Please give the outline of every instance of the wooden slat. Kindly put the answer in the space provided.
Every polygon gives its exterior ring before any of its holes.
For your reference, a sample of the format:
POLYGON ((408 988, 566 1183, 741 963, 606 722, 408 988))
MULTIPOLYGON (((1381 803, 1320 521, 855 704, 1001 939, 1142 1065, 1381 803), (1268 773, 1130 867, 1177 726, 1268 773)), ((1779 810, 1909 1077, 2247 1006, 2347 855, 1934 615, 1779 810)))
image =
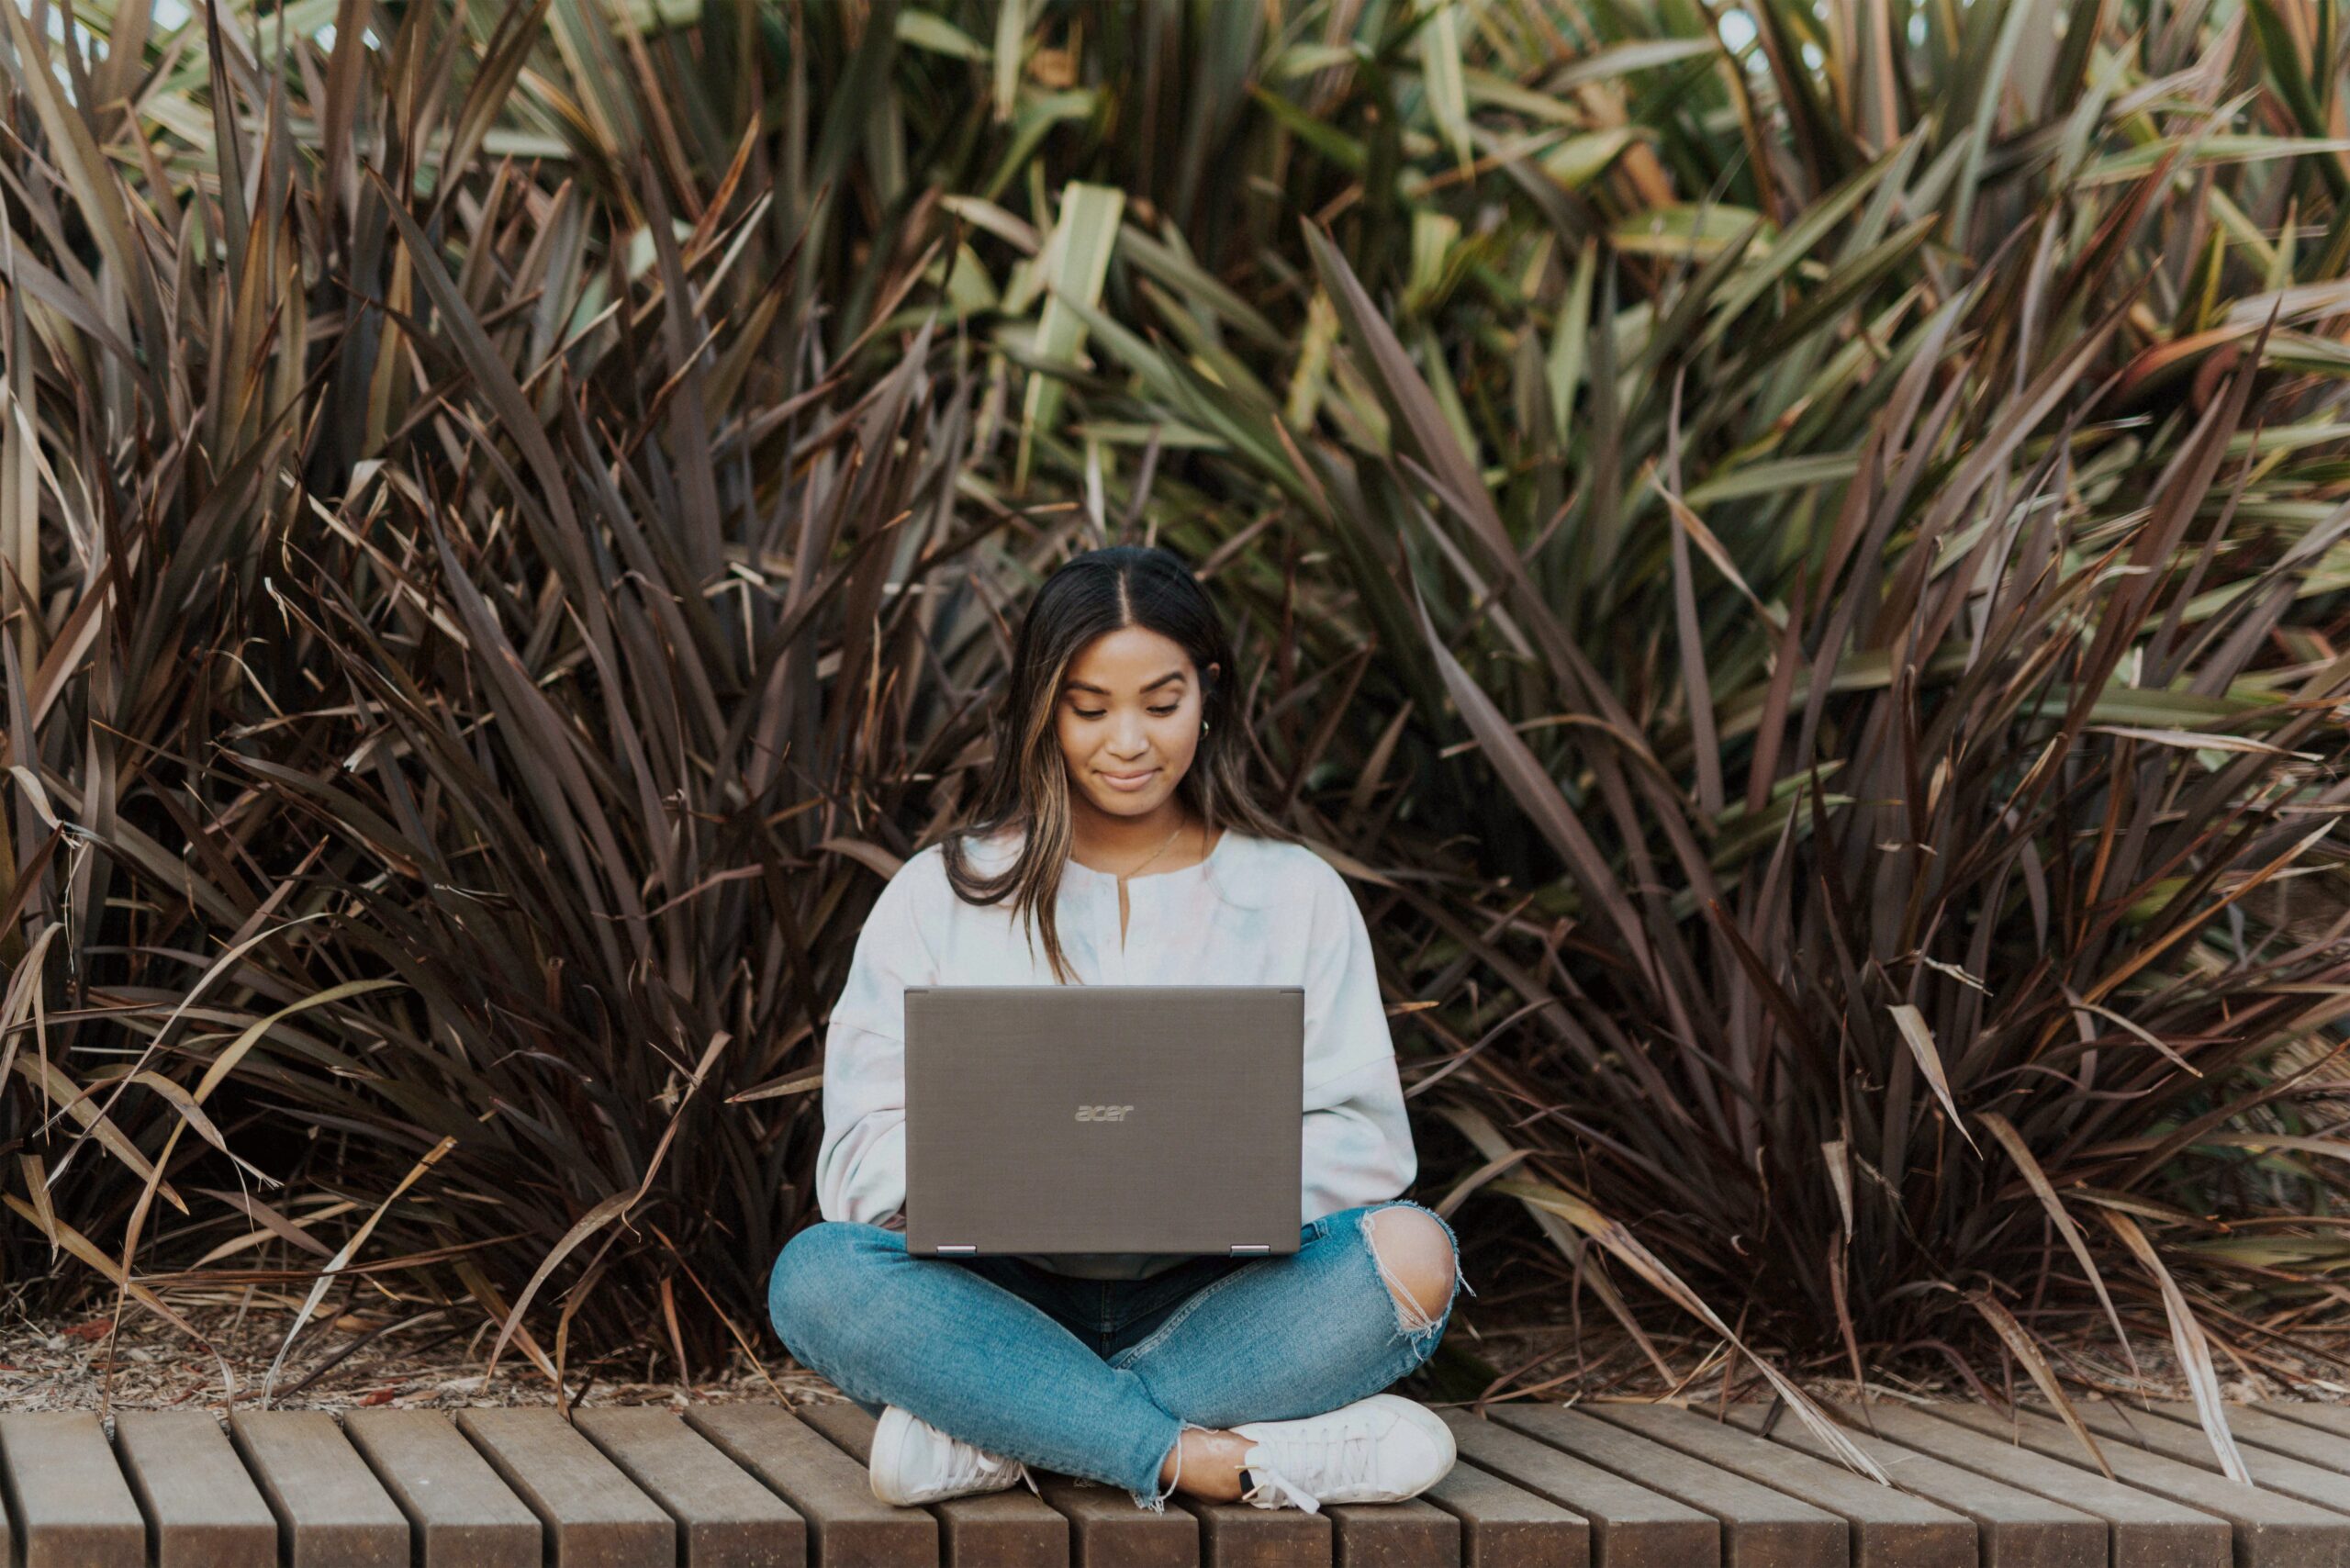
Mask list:
POLYGON ((408 1568, 409 1533, 406 1518, 348 1442, 331 1417, 320 1411, 238 1412, 230 1417, 230 1432, 238 1451, 278 1521, 282 1568, 408 1568))
MULTIPOLYGON (((2342 1568, 2350 1563, 2350 1519, 2307 1503, 2235 1483, 2188 1463, 2123 1443, 2107 1441, 2098 1445, 2117 1480, 2159 1497, 2167 1497, 2227 1520, 2232 1528, 2233 1559, 2238 1568, 2342 1568)), ((2018 1442, 2022 1447, 2094 1475, 2094 1462, 2061 1421, 2020 1412, 2011 1420, 1985 1407, 1938 1403, 1926 1408, 1940 1420, 2018 1442)))
POLYGON ((1844 1518, 1569 1407, 1518 1402, 1491 1406, 1493 1420, 1714 1517, 1719 1522, 1725 1568, 1847 1568, 1850 1549, 1849 1529, 1844 1518))
POLYGON ((543 1529, 537 1516, 509 1488, 445 1413, 432 1410, 352 1410, 343 1418, 344 1433, 409 1520, 419 1550, 415 1568, 537 1568, 542 1559, 543 1529))
POLYGON ((1124 1487, 1046 1470, 1035 1474, 1042 1498, 1066 1518, 1069 1529, 1072 1568, 1199 1568, 1199 1523, 1191 1513, 1177 1507, 1156 1513, 1138 1506, 1124 1487))
POLYGON ((1460 1522, 1461 1568, 1589 1568, 1591 1557, 1590 1528, 1587 1520, 1475 1464, 1458 1463, 1419 1496, 1451 1515, 1460 1522))
MULTIPOLYGON (((1848 1439, 1885 1471, 1897 1486, 1971 1518, 1976 1526, 1981 1568, 2105 1568, 2109 1539, 2106 1523, 2068 1506, 2020 1490, 1857 1428, 1844 1433, 1848 1439)), ((1840 1462, 1827 1443, 1783 1406, 1769 1435, 1775 1440, 1822 1460, 1840 1462)), ((1729 1422, 1760 1433, 1771 1417, 1769 1406, 1752 1405, 1728 1411, 1729 1422)))
POLYGON ((689 1428, 677 1415, 666 1409, 610 1407, 577 1411, 575 1419, 579 1431, 677 1520, 682 1568, 804 1568, 805 1524, 795 1511, 689 1428))
MULTIPOLYGON (((979 1564, 1002 1564, 1003 1568, 1068 1568, 1072 1550, 1068 1518, 1017 1482, 1009 1489, 947 1499, 925 1506, 939 1519, 941 1561, 950 1568, 973 1568, 979 1564)), ((876 1418, 852 1401, 803 1405, 795 1413, 803 1423, 822 1435, 857 1465, 867 1467, 867 1485, 876 1418)))
POLYGON ((2257 1402, 2252 1408, 2339 1436, 2350 1437, 2350 1406, 2309 1402, 2274 1400, 2257 1402))
POLYGON ((146 1552, 146 1525, 96 1417, 81 1411, 0 1415, 0 1455, 5 1455, 8 1509, 17 1531, 26 1568, 143 1568, 146 1552))
POLYGON ((116 1441, 129 1484, 147 1521, 148 1547, 156 1568, 249 1568, 276 1561, 278 1535, 276 1520, 214 1417, 199 1411, 124 1412, 116 1417, 116 1441))
POLYGON ((1293 1507, 1265 1509, 1242 1502, 1211 1502, 1179 1493, 1167 1499, 1169 1510, 1180 1507, 1199 1520, 1203 1568, 1329 1568, 1333 1561, 1332 1522, 1320 1512, 1310 1514, 1293 1507))
POLYGON ((1334 1562, 1341 1568, 1462 1568, 1461 1526, 1451 1515, 1417 1496, 1393 1504, 1326 1504, 1322 1512, 1331 1520, 1334 1562))
POLYGON ((1656 1405, 1610 1404, 1588 1406, 1593 1415, 1755 1482, 1781 1490, 1845 1518, 1851 1529, 1852 1562, 1858 1568, 1977 1568, 1976 1531, 1972 1520, 1933 1504, 1908 1495, 1847 1469, 1800 1453, 1685 1409, 1656 1405))
POLYGON ((1504 1477, 1586 1519, 1590 1525, 1592 1559, 1597 1568, 1716 1568, 1721 1559, 1718 1519, 1612 1472, 1597 1467, 1513 1428, 1456 1408, 1438 1412, 1454 1435, 1460 1460, 1504 1477))
MULTIPOLYGON (((2090 1431, 2218 1474, 2225 1472, 2200 1425, 2185 1426, 2154 1414, 2132 1410, 2109 1401, 2076 1401, 2076 1409, 2090 1431)), ((2237 1445, 2255 1486, 2341 1513, 2350 1513, 2350 1477, 2255 1446, 2237 1445)), ((2039 1410, 2046 1419, 2057 1419, 2053 1411, 2039 1410)))
POLYGON ((872 1495, 867 1472, 790 1411, 769 1404, 748 1404, 709 1406, 688 1412, 687 1419, 704 1437, 790 1504, 805 1521, 811 1568, 938 1568, 938 1520, 929 1510, 890 1506, 872 1495))
MULTIPOLYGON (((1867 1417, 1882 1435, 1907 1447, 2035 1495, 2054 1499, 2102 1520, 2108 1529, 2108 1560, 2112 1568, 2227 1568, 2232 1554, 2232 1528, 2226 1520, 2097 1474, 2050 1464, 2043 1457, 1996 1436, 1938 1420, 1924 1411, 1880 1402, 1868 1406, 1867 1417)), ((1857 1406, 1830 1404, 1829 1408, 1856 1425, 1863 1417, 1857 1406)))
MULTIPOLYGON (((2340 1473, 2350 1473, 2350 1438, 2275 1414, 2270 1408, 2259 1406, 2231 1405, 2224 1407, 2229 1425, 2240 1446, 2251 1445, 2340 1473)), ((2156 1402, 2152 1408, 2158 1415, 2201 1431, 2199 1418, 2192 1401, 2156 1402)))
POLYGON ((554 1568, 670 1568, 677 1557, 677 1526, 665 1510, 634 1484, 554 1410, 544 1408, 482 1408, 459 1411, 458 1427, 544 1526, 546 1561, 554 1568))

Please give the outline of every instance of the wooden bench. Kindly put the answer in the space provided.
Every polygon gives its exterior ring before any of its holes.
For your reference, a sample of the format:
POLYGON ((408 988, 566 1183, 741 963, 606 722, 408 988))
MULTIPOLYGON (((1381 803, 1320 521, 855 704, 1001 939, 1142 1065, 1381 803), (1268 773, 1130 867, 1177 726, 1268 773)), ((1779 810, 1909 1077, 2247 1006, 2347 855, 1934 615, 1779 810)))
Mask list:
POLYGON ((112 1435, 89 1413, 0 1413, 0 1477, 10 1562, 25 1568, 2350 1568, 2350 1406, 2274 1402, 2230 1409, 2253 1485, 2228 1480, 2188 1405, 2081 1406, 2110 1477, 2051 1413, 1964 1405, 1832 1406, 1853 1442, 1893 1480, 1886 1486, 1833 1462, 1826 1444, 1789 1413, 1740 1406, 1725 1420, 1665 1406, 1513 1404, 1439 1412, 1458 1439, 1460 1463, 1409 1503, 1269 1510, 1176 1497, 1163 1515, 1138 1508, 1123 1487, 1045 1472, 1026 1487, 902 1509, 875 1500, 866 1474, 874 1420, 847 1403, 581 1410, 570 1423, 549 1409, 320 1412, 120 1413, 112 1435))

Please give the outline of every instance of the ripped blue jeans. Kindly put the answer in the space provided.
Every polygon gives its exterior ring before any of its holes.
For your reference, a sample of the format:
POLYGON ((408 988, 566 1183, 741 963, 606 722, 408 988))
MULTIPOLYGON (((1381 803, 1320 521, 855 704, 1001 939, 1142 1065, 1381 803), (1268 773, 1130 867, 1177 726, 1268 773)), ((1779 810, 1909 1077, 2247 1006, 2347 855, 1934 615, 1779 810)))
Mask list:
MULTIPOLYGON (((876 1417, 890 1404, 981 1450, 1042 1469, 1125 1486, 1141 1508, 1160 1512, 1180 1476, 1180 1432, 1319 1415, 1383 1390, 1427 1361, 1440 1341, 1459 1289, 1430 1321, 1372 1248, 1368 1217, 1382 1207, 1419 1205, 1402 1199, 1337 1211, 1304 1224, 1296 1254, 1257 1259, 1198 1256, 1144 1281, 1100 1281, 1057 1274, 1009 1257, 947 1259, 909 1257, 901 1233, 863 1223, 826 1221, 803 1228, 784 1247, 770 1278, 769 1316, 791 1355, 876 1417), (1158 1479, 1172 1449, 1178 1473, 1165 1489, 1158 1479)), ((1450 1226, 1427 1209, 1453 1241, 1456 1285, 1468 1289, 1450 1226)))

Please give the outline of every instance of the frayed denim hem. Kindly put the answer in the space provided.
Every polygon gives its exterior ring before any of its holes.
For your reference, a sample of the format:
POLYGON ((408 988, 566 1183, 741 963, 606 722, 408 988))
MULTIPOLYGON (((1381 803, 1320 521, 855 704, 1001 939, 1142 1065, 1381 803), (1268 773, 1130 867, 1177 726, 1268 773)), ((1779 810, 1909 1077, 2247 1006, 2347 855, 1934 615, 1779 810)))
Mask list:
POLYGON ((1440 1341, 1461 1290, 1475 1294, 1460 1268, 1459 1241, 1448 1221, 1433 1211, 1408 1200, 1400 1199, 1369 1207, 1359 1218, 1364 1246, 1371 1256, 1395 1305, 1397 1320, 1396 1337, 1407 1339, 1416 1354, 1425 1360, 1440 1341), (1420 1310, 1413 1295, 1379 1254, 1370 1226, 1372 1215, 1387 1207, 1411 1207, 1435 1219, 1450 1241, 1456 1264, 1455 1287, 1443 1313, 1431 1320, 1420 1310))
MULTIPOLYGON (((1172 1446, 1175 1464, 1175 1474, 1163 1490, 1147 1490, 1128 1489, 1138 1509, 1163 1514, 1166 1508, 1167 1501, 1180 1485, 1182 1459, 1181 1441, 1181 1433, 1192 1429, 1211 1430, 1215 1429, 1196 1422, 1182 1420, 1172 1446)), ((1167 1450, 1161 1450, 1158 1462, 1163 1465, 1167 1450)))

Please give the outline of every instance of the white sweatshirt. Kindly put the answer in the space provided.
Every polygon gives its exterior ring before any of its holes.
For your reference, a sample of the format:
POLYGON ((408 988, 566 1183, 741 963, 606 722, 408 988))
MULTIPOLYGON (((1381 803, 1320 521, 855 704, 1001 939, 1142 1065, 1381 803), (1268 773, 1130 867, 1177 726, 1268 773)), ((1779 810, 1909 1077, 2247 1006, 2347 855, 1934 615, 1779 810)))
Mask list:
MULTIPOLYGON (((1303 985, 1304 1074, 1301 1226, 1331 1212, 1397 1197, 1416 1179, 1416 1159, 1365 921, 1338 871, 1309 848, 1225 830, 1201 864, 1128 880, 1129 924, 1121 947, 1116 877, 1068 860, 1058 897, 1058 929, 1067 962, 1084 983, 1303 985)), ((822 1218, 881 1224, 905 1203, 903 991, 908 985, 1055 984, 1040 939, 1033 950, 1008 904, 966 904, 948 882, 939 845, 912 856, 887 883, 860 932, 845 987, 829 1017, 822 1094, 824 1123, 815 1175, 822 1218)), ((1187 1260, 1181 1254, 1064 1254, 1026 1258, 1046 1270, 1091 1279, 1141 1279, 1187 1260)), ((986 872, 1009 863, 1018 841, 1009 833, 993 842, 969 839, 975 863, 986 872)))

